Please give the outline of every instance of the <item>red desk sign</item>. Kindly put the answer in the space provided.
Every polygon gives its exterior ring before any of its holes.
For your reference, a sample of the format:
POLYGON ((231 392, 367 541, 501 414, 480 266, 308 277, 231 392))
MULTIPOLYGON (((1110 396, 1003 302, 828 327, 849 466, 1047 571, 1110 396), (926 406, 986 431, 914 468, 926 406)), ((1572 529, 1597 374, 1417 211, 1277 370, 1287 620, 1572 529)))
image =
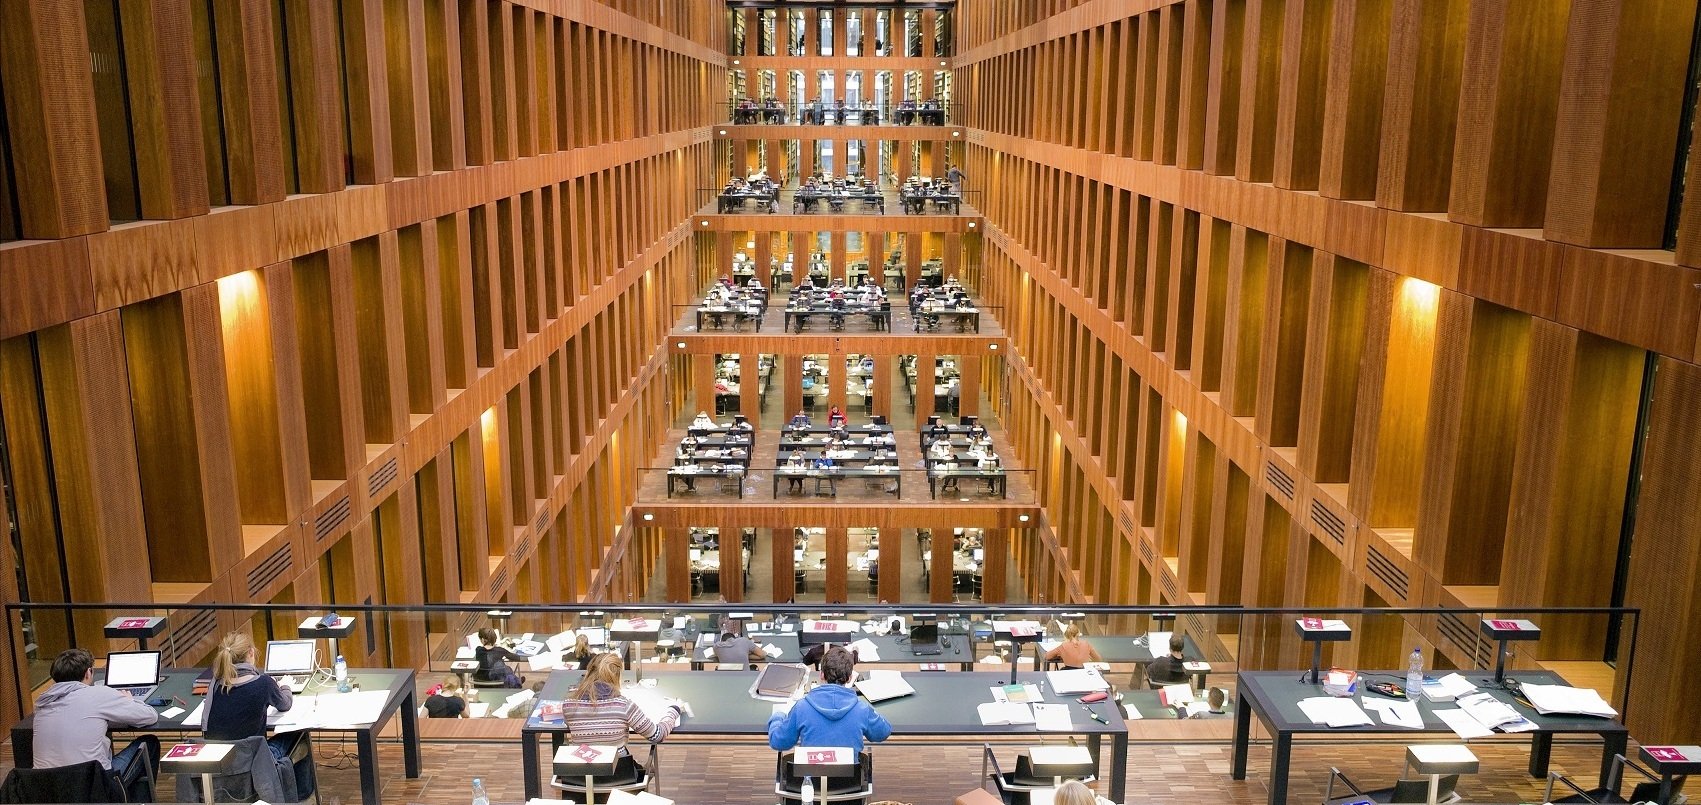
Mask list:
POLYGON ((821 632, 834 632, 839 631, 841 624, 833 621, 817 621, 810 624, 810 631, 821 632))
POLYGON ((200 754, 202 750, 206 748, 207 744, 198 744, 182 743, 174 746, 166 753, 165 759, 188 759, 193 758, 200 754))
POLYGON ((1310 631, 1321 630, 1324 628, 1322 619, 1313 617, 1307 617, 1302 619, 1302 627, 1306 630, 1310 631))
POLYGON ((1490 622, 1493 628, 1497 630, 1501 630, 1518 631, 1522 629, 1519 621, 1515 620, 1491 620, 1490 622))
POLYGON ((578 757, 588 763, 597 761, 602 754, 597 748, 590 745, 581 745, 573 752, 574 756, 578 757))
POLYGON ((149 618, 128 618, 120 621, 117 628, 126 629, 131 629, 146 628, 149 624, 149 618))
POLYGON ((1681 747, 1673 746, 1647 746, 1643 749, 1654 759, 1661 762, 1683 762, 1691 760, 1685 753, 1681 751, 1681 747))
POLYGON ((810 765, 819 765, 838 764, 842 762, 840 758, 840 753, 835 750, 814 750, 806 752, 806 763, 810 765))

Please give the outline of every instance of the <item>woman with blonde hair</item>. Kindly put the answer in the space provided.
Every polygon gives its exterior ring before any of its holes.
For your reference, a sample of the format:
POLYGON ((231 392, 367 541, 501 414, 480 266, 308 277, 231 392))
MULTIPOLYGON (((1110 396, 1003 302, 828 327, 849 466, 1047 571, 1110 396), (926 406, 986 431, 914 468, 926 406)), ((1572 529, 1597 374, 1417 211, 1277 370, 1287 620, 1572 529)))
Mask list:
POLYGON ((1056 789, 1052 802, 1056 805, 1097 805, 1100 801, 1093 791, 1083 783, 1071 780, 1065 782, 1056 789))
MULTIPOLYGON (((280 712, 291 710, 293 702, 291 691, 279 685, 275 679, 262 673, 254 664, 255 647, 247 632, 233 631, 224 636, 213 655, 212 668, 213 676, 202 712, 202 726, 206 739, 218 741, 235 741, 250 737, 266 735, 268 706, 280 712)), ((273 757, 286 758, 298 735, 288 734, 268 740, 273 757)))
POLYGON ((606 652, 593 658, 582 680, 563 703, 563 720, 570 733, 569 743, 625 746, 628 733, 638 733, 653 743, 664 741, 681 720, 682 708, 678 705, 670 705, 666 714, 659 720, 654 720, 620 692, 623 664, 618 652, 606 652))
POLYGON ((1046 653, 1044 659, 1048 661, 1059 660, 1066 669, 1084 669, 1086 662, 1102 662, 1101 656, 1091 644, 1081 638, 1081 632, 1078 626, 1072 623, 1065 630, 1063 642, 1046 653))

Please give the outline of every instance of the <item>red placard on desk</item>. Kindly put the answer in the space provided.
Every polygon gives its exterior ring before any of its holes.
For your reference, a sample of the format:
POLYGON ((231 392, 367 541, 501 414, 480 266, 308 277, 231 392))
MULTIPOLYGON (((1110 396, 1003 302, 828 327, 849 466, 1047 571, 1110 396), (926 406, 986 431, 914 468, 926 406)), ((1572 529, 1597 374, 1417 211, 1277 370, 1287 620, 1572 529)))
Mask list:
POLYGON ((1647 746, 1643 749, 1654 759, 1661 762, 1685 762, 1691 759, 1682 751, 1682 747, 1674 746, 1647 746))
POLYGON ((198 756, 207 746, 207 744, 199 744, 183 743, 172 746, 165 756, 166 759, 189 759, 198 756))
POLYGON ((1312 631, 1321 630, 1324 628, 1322 619, 1313 617, 1307 617, 1302 619, 1302 625, 1305 630, 1312 631))
POLYGON ((1496 630, 1517 631, 1523 630, 1520 622, 1516 620, 1491 620, 1491 624, 1496 630))

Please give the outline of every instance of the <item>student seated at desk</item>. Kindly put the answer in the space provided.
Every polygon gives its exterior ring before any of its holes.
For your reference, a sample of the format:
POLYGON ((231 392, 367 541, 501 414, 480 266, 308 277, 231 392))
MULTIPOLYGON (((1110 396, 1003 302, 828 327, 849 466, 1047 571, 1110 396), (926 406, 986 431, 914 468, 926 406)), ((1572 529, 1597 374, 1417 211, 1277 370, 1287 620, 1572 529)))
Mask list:
MULTIPOLYGON (((802 452, 794 451, 788 459, 786 465, 787 470, 800 471, 808 468, 802 452)), ((788 479, 788 490, 802 492, 803 488, 803 478, 798 474, 793 474, 788 479)))
POLYGON ((693 420, 692 427, 699 428, 710 428, 714 427, 714 423, 710 416, 704 411, 700 411, 693 420))
POLYGON ((833 405, 830 409, 828 415, 828 423, 830 428, 842 428, 846 425, 847 419, 845 414, 839 406, 833 405))
POLYGON ((563 701, 564 723, 569 732, 567 741, 574 744, 611 745, 619 747, 622 765, 634 762, 626 748, 628 734, 635 733, 654 743, 662 743, 682 719, 683 713, 679 704, 670 705, 661 719, 653 720, 637 705, 621 694, 620 686, 623 663, 618 653, 611 652, 598 655, 591 663, 579 685, 563 701))
POLYGON ((836 466, 832 458, 824 452, 821 456, 817 458, 814 464, 814 468, 818 470, 830 470, 835 468, 836 466))
POLYGON ((152 800, 150 773, 158 764, 161 744, 156 736, 144 735, 134 739, 122 750, 115 754, 107 734, 110 729, 147 727, 157 723, 157 711, 126 693, 109 687, 93 685, 93 656, 85 649, 75 648, 61 651, 51 664, 50 675, 54 683, 36 699, 33 720, 33 767, 39 769, 58 768, 97 760, 115 777, 131 802, 152 800))
POLYGON ((477 633, 480 644, 475 650, 475 657, 479 666, 473 677, 475 681, 498 682, 504 687, 517 688, 524 686, 524 677, 512 670, 506 663, 510 661, 520 662, 524 659, 507 648, 495 645, 498 639, 497 631, 490 627, 483 627, 477 633))
POLYGON ((824 649, 820 663, 824 683, 809 691, 799 702, 784 711, 785 705, 777 705, 768 722, 769 745, 775 750, 784 751, 800 745, 842 747, 861 753, 865 741, 882 742, 893 732, 890 723, 848 686, 854 670, 855 659, 849 650, 836 645, 824 649))
POLYGON ((1044 661, 1060 661, 1065 669, 1083 669, 1087 662, 1102 662, 1102 657, 1092 645, 1081 638, 1081 633, 1078 626, 1071 624, 1064 631, 1064 641, 1044 655, 1044 661))
POLYGON ((445 677, 439 687, 427 697, 423 706, 428 718, 469 718, 468 693, 463 687, 458 674, 445 677))
MULTIPOLYGON (((235 741, 252 736, 266 736, 267 706, 282 712, 290 710, 293 704, 292 691, 279 685, 275 678, 264 674, 253 664, 255 647, 247 632, 233 631, 225 636, 214 654, 212 666, 213 676, 202 713, 202 726, 206 739, 218 741, 235 741)), ((273 757, 286 758, 298 734, 287 734, 268 741, 273 757)))
POLYGON ((1146 672, 1148 683, 1154 687, 1169 684, 1176 684, 1188 681, 1188 675, 1183 666, 1184 661, 1183 654, 1185 643, 1183 635, 1179 633, 1172 633, 1169 639, 1169 654, 1156 658, 1147 665, 1146 672))
POLYGON ((1225 718, 1231 715, 1226 711, 1227 693, 1223 688, 1210 688, 1206 696, 1207 710, 1196 712, 1186 717, 1196 719, 1206 719, 1225 718))
POLYGON ((791 428, 804 429, 811 427, 811 422, 809 416, 801 410, 792 417, 788 423, 791 428))
POLYGON ((587 635, 579 634, 573 648, 563 656, 563 664, 575 664, 579 670, 586 670, 596 654, 592 652, 587 635))
POLYGON ((747 662, 753 664, 767 658, 752 638, 729 630, 723 625, 723 631, 713 646, 716 660, 723 663, 747 662))
POLYGON ((928 457, 932 459, 941 460, 947 460, 953 458, 953 453, 950 445, 948 441, 942 439, 933 442, 928 451, 928 457))

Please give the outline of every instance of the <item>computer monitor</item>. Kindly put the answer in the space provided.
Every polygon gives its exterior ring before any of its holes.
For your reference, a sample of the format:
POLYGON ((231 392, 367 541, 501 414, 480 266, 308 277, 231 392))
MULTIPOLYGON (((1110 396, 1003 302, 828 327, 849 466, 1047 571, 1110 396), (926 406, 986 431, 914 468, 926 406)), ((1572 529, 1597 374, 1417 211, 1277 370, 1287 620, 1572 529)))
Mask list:
POLYGON ((912 654, 940 654, 939 633, 938 623, 935 618, 914 617, 909 628, 909 641, 912 654))
POLYGON ((265 673, 273 675, 292 675, 312 672, 315 668, 315 660, 317 645, 315 640, 275 640, 267 642, 265 660, 265 673))
POLYGON ((109 687, 132 687, 151 686, 157 684, 160 680, 159 670, 161 653, 157 651, 132 651, 107 654, 104 684, 109 687))

